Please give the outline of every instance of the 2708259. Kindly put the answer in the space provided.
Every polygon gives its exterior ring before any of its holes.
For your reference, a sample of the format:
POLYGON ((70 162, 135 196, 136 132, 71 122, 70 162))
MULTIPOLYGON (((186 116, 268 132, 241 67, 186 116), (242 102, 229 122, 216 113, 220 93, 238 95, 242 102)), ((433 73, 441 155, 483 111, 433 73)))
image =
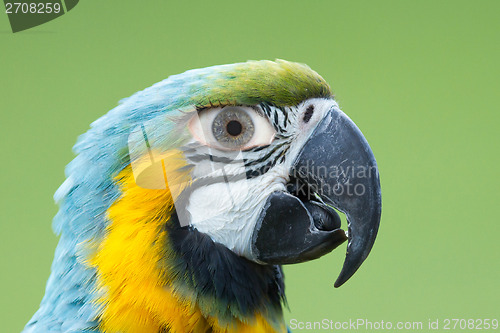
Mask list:
POLYGON ((47 3, 39 3, 17 2, 12 3, 8 2, 5 4, 6 8, 6 13, 9 14, 23 13, 25 14, 29 13, 34 14, 47 14, 56 13, 56 14, 61 12, 61 4, 59 3, 45 2, 47 3))
POLYGON ((443 329, 448 330, 480 330, 498 329, 499 325, 498 319, 444 319, 444 324, 443 329))

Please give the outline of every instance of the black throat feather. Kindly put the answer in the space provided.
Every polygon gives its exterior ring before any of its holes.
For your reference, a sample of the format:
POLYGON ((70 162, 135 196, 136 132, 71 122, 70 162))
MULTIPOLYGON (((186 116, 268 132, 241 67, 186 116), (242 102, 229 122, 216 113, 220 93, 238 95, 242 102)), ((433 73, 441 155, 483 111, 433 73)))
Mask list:
POLYGON ((286 305, 282 267, 273 265, 260 265, 236 254, 221 244, 215 242, 207 235, 191 227, 181 227, 178 220, 177 214, 173 213, 166 226, 169 239, 167 244, 172 255, 166 255, 166 261, 169 277, 176 292, 191 301, 195 301, 205 317, 209 316, 217 319, 221 323, 229 325, 236 319, 245 322, 250 322, 258 314, 271 321, 282 319, 282 303, 286 305))

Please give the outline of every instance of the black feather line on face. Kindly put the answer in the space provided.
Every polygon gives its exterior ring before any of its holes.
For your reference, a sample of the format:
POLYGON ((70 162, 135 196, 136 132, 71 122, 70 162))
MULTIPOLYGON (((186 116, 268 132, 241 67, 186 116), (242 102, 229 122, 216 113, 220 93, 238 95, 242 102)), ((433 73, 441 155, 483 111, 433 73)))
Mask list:
POLYGON ((266 173, 273 167, 274 167, 277 161, 275 160, 273 160, 269 162, 256 169, 247 169, 246 174, 246 178, 249 179, 255 178, 260 176, 266 173))
MULTIPOLYGON (((190 294, 195 293, 197 301, 205 299, 202 303, 209 302, 211 306, 208 312, 213 312, 215 307, 218 313, 212 313, 221 321, 232 321, 235 317, 246 321, 257 313, 261 313, 265 316, 272 316, 282 313, 281 302, 285 303, 283 274, 280 266, 268 265, 261 265, 239 256, 221 244, 215 242, 207 235, 191 227, 180 227, 177 215, 174 212, 166 226, 170 247, 176 257, 165 259, 174 279, 174 286, 179 290, 188 289, 190 294)), ((203 303, 198 305, 203 312, 203 303)))
POLYGON ((276 131, 280 135, 286 135, 287 131, 287 126, 290 125, 289 115, 288 113, 293 111, 289 107, 288 110, 284 107, 280 107, 267 103, 260 103, 259 105, 263 112, 267 117, 276 131), (280 125, 279 118, 279 112, 283 117, 282 125, 280 125))

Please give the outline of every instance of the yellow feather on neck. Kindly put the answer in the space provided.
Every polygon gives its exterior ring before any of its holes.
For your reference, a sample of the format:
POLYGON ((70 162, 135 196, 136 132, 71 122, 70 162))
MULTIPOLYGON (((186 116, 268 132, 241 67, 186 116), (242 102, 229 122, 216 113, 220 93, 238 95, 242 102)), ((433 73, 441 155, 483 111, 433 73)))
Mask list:
MULTIPOLYGON (((101 308, 100 321, 100 329, 104 332, 158 333, 163 331, 180 332, 205 332, 209 331, 222 333, 251 332, 277 332, 258 312, 248 324, 236 320, 230 327, 219 326, 217 318, 204 317, 196 304, 173 294, 168 274, 159 264, 164 257, 168 241, 164 226, 174 208, 174 198, 183 190, 178 186, 173 194, 169 188, 157 190, 143 188, 136 185, 132 169, 130 165, 120 173, 117 180, 123 194, 108 210, 109 223, 105 238, 96 247, 87 264, 97 270, 97 304, 101 308)), ((164 173, 173 174, 185 165, 179 151, 173 149, 163 158, 164 173)), ((190 178, 188 173, 178 174, 179 184, 189 184, 190 178)), ((285 324, 278 330, 286 332, 285 324)))

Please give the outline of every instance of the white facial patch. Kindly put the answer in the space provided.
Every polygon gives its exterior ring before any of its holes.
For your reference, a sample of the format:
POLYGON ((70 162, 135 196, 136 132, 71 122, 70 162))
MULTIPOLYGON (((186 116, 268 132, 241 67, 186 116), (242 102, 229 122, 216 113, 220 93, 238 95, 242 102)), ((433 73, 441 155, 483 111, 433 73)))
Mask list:
POLYGON ((282 166, 277 166, 262 176, 251 179, 242 179, 234 182, 218 183, 199 188, 191 193, 187 209, 191 216, 191 225, 201 232, 210 236, 212 240, 224 245, 237 254, 251 258, 251 242, 253 231, 268 197, 273 191, 285 191, 288 174, 288 170, 282 166))
MULTIPOLYGON (((319 122, 331 108, 338 107, 337 103, 330 99, 309 99, 290 111, 291 126, 287 129, 292 136, 284 163, 278 164, 265 173, 255 178, 234 181, 220 182, 199 188, 191 193, 187 209, 191 216, 191 225, 211 237, 214 241, 222 244, 237 254, 253 259, 251 252, 253 232, 269 195, 275 191, 286 191, 286 184, 289 180, 289 170, 300 152, 303 146, 319 122)), ((227 165, 215 171, 211 176, 219 176, 223 174, 234 174, 245 170, 245 166, 241 163, 227 165)), ((207 165, 200 164, 193 172, 198 175, 206 175, 207 165), (200 168, 205 169, 200 174, 200 168)))

